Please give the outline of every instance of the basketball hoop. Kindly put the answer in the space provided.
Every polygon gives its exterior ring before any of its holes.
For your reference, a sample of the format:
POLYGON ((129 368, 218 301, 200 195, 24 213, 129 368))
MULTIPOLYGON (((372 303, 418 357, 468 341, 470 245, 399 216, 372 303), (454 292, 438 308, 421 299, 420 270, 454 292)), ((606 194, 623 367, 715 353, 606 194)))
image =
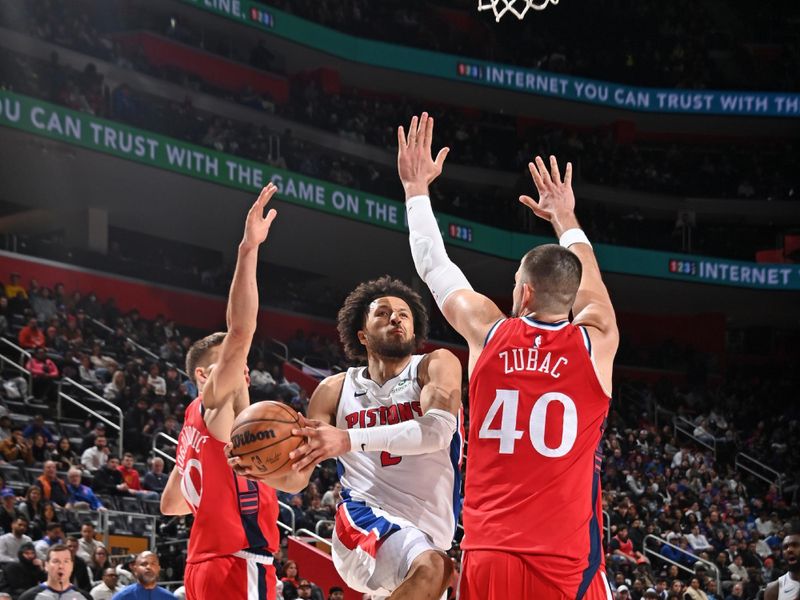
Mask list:
POLYGON ((550 4, 557 5, 560 0, 478 0, 478 11, 493 10, 497 22, 508 12, 514 15, 521 21, 530 9, 538 11, 542 11, 550 4))

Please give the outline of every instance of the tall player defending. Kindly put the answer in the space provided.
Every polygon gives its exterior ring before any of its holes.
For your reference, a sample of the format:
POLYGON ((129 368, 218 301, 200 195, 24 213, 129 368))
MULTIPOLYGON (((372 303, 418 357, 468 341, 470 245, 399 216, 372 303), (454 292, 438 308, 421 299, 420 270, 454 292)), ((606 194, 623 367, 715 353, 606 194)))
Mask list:
POLYGON ((800 596, 800 528, 798 523, 792 523, 792 530, 784 539, 782 544, 783 556, 788 568, 787 572, 778 579, 767 586, 763 596, 765 600, 797 600, 800 596))
MULTIPOLYGON (((196 342, 187 353, 187 370, 201 394, 187 408, 176 454, 176 463, 161 498, 161 512, 170 515, 195 514, 195 521, 191 530, 185 579, 187 600, 202 600, 224 596, 227 600, 273 600, 276 596, 276 577, 271 554, 278 548, 279 538, 276 524, 278 508, 275 490, 265 485, 236 476, 229 467, 223 448, 229 440, 233 422, 237 414, 249 405, 247 366, 246 361, 257 324, 258 296, 256 273, 258 249, 267 237, 276 212, 273 208, 264 216, 264 210, 277 188, 271 183, 262 192, 248 213, 243 238, 240 245, 227 308, 227 332, 213 334, 196 342)), ((275 487, 294 489, 285 477, 265 482, 275 487)))
POLYGON ((451 580, 452 564, 445 552, 450 548, 458 519, 462 438, 460 423, 461 391, 461 364, 451 352, 442 349, 423 355, 413 353, 427 337, 428 325, 427 313, 418 294, 402 282, 386 277, 359 285, 347 298, 338 315, 338 331, 347 355, 354 360, 367 360, 367 365, 324 379, 311 398, 305 427, 294 432, 310 439, 293 453, 294 468, 309 475, 314 465, 329 457, 340 456, 338 464, 343 500, 337 508, 332 560, 348 586, 376 597, 390 596, 392 600, 431 600, 440 598, 451 580))
POLYGON ((547 244, 529 251, 522 259, 515 275, 512 318, 506 318, 492 301, 473 290, 460 269, 448 258, 428 195, 428 186, 441 172, 448 149, 440 151, 435 161, 431 157, 433 119, 426 114, 412 120, 408 135, 399 127, 398 171, 405 190, 411 249, 416 267, 449 323, 468 341, 470 356, 470 450, 466 476, 461 600, 497 600, 512 597, 547 599, 610 599, 603 567, 599 446, 610 401, 613 360, 619 341, 613 308, 590 244, 575 218, 570 163, 563 182, 555 158, 551 156, 549 172, 540 157, 528 166, 540 196, 538 202, 524 195, 520 200, 553 226, 561 245, 547 244))

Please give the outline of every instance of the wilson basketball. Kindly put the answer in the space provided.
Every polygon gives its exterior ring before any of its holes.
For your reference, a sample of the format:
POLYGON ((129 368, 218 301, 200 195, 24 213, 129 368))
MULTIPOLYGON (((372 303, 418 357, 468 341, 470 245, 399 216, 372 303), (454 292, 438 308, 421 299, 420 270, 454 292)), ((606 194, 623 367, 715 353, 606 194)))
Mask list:
POLYGON ((300 426, 298 413, 290 407, 278 402, 265 401, 253 404, 239 414, 234 422, 231 434, 232 454, 241 458, 243 466, 252 466, 256 472, 264 476, 282 473, 290 468, 289 453, 304 442, 304 438, 292 436, 291 430, 300 426))

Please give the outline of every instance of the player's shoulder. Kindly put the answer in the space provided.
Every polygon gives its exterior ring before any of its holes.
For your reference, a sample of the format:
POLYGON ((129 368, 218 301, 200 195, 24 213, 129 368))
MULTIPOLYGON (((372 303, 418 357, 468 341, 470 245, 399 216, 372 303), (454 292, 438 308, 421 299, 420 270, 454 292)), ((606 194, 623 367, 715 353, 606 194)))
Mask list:
POLYGON ((321 381, 318 385, 317 390, 320 390, 325 393, 334 393, 332 392, 340 393, 347 375, 347 371, 343 371, 343 372, 328 376, 321 381))
POLYGON ((309 409, 313 408, 315 413, 319 409, 323 412, 334 412, 342 392, 347 374, 347 372, 342 372, 327 377, 320 382, 314 391, 310 400, 309 409))

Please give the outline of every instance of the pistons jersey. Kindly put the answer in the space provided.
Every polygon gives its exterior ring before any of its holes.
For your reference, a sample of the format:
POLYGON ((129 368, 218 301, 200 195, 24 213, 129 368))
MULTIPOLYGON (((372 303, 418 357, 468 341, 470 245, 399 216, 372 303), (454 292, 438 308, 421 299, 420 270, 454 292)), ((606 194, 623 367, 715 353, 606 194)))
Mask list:
POLYGON ((184 425, 180 433, 175 464, 181 476, 181 490, 195 517, 190 536, 187 562, 195 563, 244 551, 266 556, 277 550, 279 542, 277 526, 278 507, 276 492, 273 488, 237 476, 228 464, 224 451, 224 443, 213 437, 204 421, 202 400, 200 396, 187 407, 184 425))
MULTIPOLYGON (((337 512, 337 534, 344 544, 365 545, 362 534, 372 532, 376 542, 402 526, 411 525, 428 535, 435 546, 444 550, 450 549, 459 514, 463 431, 459 414, 457 429, 449 447, 426 454, 403 456, 394 456, 387 452, 364 452, 356 449, 338 458, 339 475, 343 487, 342 502, 337 512)), ((342 429, 365 428, 395 424, 421 417, 420 388, 418 381, 418 368, 425 355, 414 355, 400 374, 380 385, 368 378, 366 367, 350 368, 346 374, 336 415, 336 426, 342 429)))
POLYGON ((593 577, 603 566, 600 473, 601 462, 600 445, 611 400, 599 381, 592 357, 591 341, 585 328, 563 321, 550 324, 525 317, 502 320, 493 327, 471 375, 469 457, 466 470, 463 549, 468 550, 498 550, 530 555, 538 573, 569 597, 582 597, 593 577))

